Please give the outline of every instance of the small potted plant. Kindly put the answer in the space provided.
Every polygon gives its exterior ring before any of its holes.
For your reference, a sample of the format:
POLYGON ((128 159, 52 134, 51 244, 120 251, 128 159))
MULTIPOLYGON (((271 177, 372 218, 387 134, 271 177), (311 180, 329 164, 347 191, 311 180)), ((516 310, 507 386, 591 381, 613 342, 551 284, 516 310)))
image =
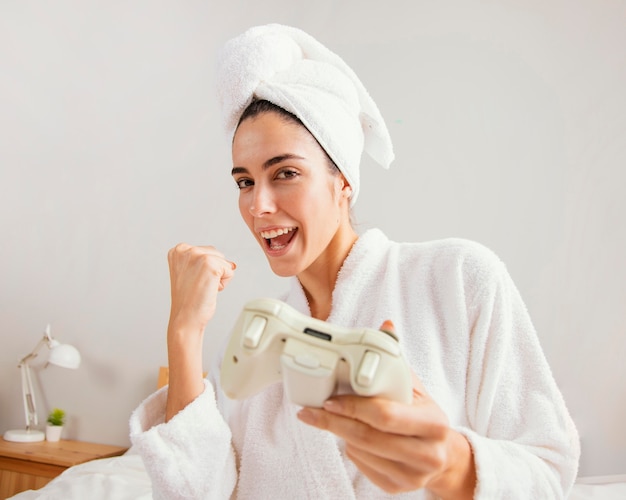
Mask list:
POLYGON ((47 419, 46 434, 46 441, 59 441, 60 439, 63 428, 65 421, 65 411, 58 408, 54 408, 49 414, 47 419))

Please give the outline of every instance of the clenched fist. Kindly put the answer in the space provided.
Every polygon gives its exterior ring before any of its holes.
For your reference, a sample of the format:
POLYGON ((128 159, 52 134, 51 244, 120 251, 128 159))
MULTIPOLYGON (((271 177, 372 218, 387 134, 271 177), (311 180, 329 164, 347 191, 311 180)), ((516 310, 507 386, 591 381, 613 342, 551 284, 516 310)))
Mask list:
POLYGON ((182 243, 168 251, 171 287, 170 329, 203 332, 206 325, 215 313, 218 292, 223 290, 234 274, 236 267, 234 263, 226 259, 223 254, 211 246, 193 246, 182 243))

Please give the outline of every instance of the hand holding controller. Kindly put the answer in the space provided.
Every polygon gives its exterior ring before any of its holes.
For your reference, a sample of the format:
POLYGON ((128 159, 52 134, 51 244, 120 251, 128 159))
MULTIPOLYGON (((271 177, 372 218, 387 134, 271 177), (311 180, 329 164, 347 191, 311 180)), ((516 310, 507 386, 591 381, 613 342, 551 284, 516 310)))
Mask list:
POLYGON ((283 302, 273 299, 257 299, 247 303, 239 317, 231 335, 225 354, 221 370, 221 386, 227 396, 233 399, 244 399, 257 393, 272 383, 283 380, 285 392, 292 402, 304 406, 321 407, 324 401, 334 394, 350 393, 365 396, 380 396, 406 403, 412 402, 412 379, 410 369, 401 352, 397 338, 390 333, 368 328, 349 328, 337 326, 302 314, 283 302))

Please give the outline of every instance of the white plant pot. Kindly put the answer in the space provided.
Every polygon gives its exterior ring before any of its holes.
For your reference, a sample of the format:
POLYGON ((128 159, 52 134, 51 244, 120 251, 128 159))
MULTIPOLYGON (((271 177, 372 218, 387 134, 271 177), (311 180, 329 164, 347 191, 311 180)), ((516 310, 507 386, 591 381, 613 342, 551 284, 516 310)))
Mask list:
POLYGON ((46 428, 46 439, 47 441, 56 442, 60 440, 63 428, 63 426, 47 425, 46 428))

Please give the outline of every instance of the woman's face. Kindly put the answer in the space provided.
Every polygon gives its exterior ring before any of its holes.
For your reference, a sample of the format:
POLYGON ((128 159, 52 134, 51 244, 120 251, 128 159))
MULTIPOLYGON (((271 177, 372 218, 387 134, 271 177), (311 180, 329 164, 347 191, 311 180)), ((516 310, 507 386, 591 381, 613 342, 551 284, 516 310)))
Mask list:
POLYGON ((350 191, 342 175, 331 173, 325 153, 306 128, 273 112, 266 112, 241 122, 235 134, 232 147, 233 162, 232 175, 239 188, 239 209, 244 220, 264 251, 273 270, 278 276, 292 276, 300 274, 315 263, 332 262, 336 244, 340 241, 342 230, 350 230, 348 199, 350 191))

